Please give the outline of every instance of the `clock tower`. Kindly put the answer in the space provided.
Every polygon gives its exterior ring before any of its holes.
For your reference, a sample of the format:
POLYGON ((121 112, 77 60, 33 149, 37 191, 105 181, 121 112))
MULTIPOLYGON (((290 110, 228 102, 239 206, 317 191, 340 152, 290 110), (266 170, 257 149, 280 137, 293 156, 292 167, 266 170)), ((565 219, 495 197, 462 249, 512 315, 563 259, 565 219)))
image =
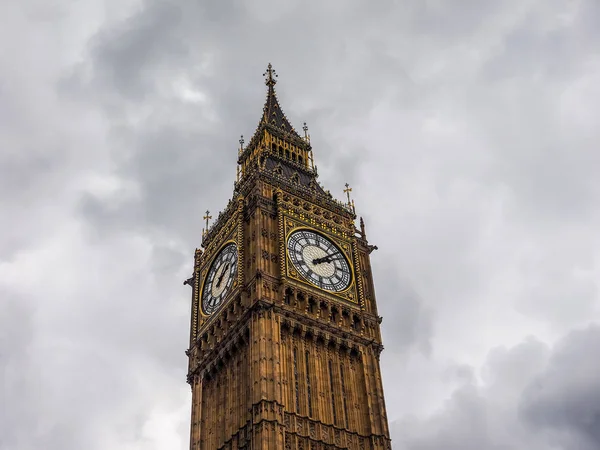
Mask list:
POLYGON ((188 381, 192 390, 190 450, 278 450, 391 449, 379 360, 383 348, 369 256, 376 247, 368 244, 362 219, 358 230, 355 226, 356 213, 346 184, 347 202, 338 201, 317 182, 317 171, 306 126, 302 136, 293 128, 281 109, 275 93, 276 75, 270 63, 266 72, 267 97, 257 129, 245 147, 242 138, 238 156, 238 175, 232 198, 210 227, 208 221, 202 237, 202 248, 195 251, 193 276, 184 283, 192 287, 192 298, 188 381))

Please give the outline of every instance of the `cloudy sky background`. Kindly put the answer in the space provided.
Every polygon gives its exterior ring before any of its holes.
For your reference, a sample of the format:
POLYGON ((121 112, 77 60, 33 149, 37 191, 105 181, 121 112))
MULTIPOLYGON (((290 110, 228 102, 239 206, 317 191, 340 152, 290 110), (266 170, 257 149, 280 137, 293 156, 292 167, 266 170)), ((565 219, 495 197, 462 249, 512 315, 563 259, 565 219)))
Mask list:
POLYGON ((321 182, 340 199, 345 181, 350 183, 370 241, 381 249, 372 255, 386 349, 381 360, 395 450, 600 449, 600 262, 600 126, 600 2, 593 0, 334 1, 30 0, 0 5, 0 286, 0 450, 122 450, 187 449, 190 393, 185 380, 190 291, 180 283, 191 274, 194 248, 200 245, 203 211, 223 209, 232 192, 239 135, 252 136, 266 95, 261 75, 270 60, 279 74, 278 95, 284 111, 297 128, 308 122, 321 182))

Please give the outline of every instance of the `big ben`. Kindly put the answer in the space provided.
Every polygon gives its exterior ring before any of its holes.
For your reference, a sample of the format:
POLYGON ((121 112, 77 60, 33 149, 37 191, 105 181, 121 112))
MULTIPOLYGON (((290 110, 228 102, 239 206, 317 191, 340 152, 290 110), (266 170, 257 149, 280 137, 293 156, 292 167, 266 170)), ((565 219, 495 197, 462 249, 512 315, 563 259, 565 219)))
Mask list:
POLYGON ((200 248, 195 251, 193 276, 185 282, 192 287, 188 382, 192 390, 190 450, 236 449, 255 450, 391 449, 379 360, 383 348, 369 256, 376 247, 368 243, 363 219, 356 228, 357 217, 353 202, 336 200, 318 181, 312 148, 306 127, 298 134, 281 109, 275 93, 276 75, 270 63, 265 74, 267 97, 257 129, 247 144, 241 139, 238 154, 238 175, 231 200, 209 228, 207 215, 200 248))

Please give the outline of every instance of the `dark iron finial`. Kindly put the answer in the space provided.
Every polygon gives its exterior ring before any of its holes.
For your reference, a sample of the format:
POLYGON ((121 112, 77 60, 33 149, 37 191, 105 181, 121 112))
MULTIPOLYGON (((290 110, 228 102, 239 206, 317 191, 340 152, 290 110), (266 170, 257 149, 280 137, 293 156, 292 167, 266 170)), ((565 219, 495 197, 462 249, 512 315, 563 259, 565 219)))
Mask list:
POLYGON ((273 86, 278 82, 274 79, 278 76, 273 68, 271 63, 269 63, 266 72, 262 75, 266 77, 265 84, 269 86, 273 86))

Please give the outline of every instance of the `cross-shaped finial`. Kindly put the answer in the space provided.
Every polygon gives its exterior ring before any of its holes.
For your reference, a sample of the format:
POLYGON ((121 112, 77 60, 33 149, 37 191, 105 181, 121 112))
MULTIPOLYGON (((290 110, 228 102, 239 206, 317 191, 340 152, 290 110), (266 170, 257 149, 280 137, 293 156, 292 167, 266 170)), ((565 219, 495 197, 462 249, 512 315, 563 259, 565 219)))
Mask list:
POLYGON ((209 209, 208 211, 207 209, 206 214, 203 218, 206 222, 206 230, 205 228, 204 233, 205 235, 208 231, 209 225, 209 220, 212 219, 212 216, 209 215, 209 209))
POLYGON ((350 193, 352 190, 352 188, 350 188, 348 183, 346 183, 345 186, 346 188, 343 192, 347 194, 348 204, 349 205, 351 205, 350 194, 350 193))
POLYGON ((242 134, 240 137, 239 144, 240 142, 240 147, 243 148, 243 145, 245 141, 244 142, 244 138, 242 134))
POLYGON ((266 72, 262 75, 266 77, 265 84, 269 86, 273 86, 278 82, 274 79, 278 76, 277 75, 275 71, 272 67, 271 63, 269 63, 266 72))
POLYGON ((308 129, 306 122, 303 123, 303 128, 302 128, 304 132, 305 136, 304 136, 306 140, 308 137, 307 133, 308 129))

